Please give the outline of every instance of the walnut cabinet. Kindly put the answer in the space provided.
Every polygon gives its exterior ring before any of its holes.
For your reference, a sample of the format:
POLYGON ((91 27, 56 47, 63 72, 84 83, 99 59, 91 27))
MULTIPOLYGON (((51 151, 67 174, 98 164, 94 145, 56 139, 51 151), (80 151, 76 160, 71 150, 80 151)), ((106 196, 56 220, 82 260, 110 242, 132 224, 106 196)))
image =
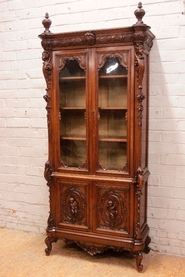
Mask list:
POLYGON ((136 255, 136 263, 138 271, 142 271, 142 251, 148 252, 150 239, 147 221, 147 183, 149 174, 148 167, 148 126, 149 54, 154 36, 151 32, 150 27, 141 22, 145 13, 140 2, 135 12, 137 21, 134 25, 125 28, 76 32, 70 33, 58 33, 54 34, 50 32, 51 21, 47 13, 43 22, 45 29, 40 36, 44 51, 42 56, 43 62, 43 73, 47 84, 45 99, 46 103, 48 130, 48 160, 45 165, 45 175, 50 195, 50 210, 47 227, 46 248, 46 254, 49 255, 52 249, 52 243, 62 238, 66 243, 75 243, 92 255, 111 249, 118 251, 128 250, 136 255))

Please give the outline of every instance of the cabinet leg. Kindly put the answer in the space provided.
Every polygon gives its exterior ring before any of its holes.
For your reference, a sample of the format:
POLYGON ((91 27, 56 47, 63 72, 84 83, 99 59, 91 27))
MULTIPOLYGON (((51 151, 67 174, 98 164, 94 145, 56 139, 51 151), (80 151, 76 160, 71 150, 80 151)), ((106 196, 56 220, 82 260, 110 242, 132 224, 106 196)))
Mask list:
POLYGON ((46 255, 49 256, 52 249, 52 244, 53 242, 57 242, 57 240, 59 239, 55 238, 46 237, 45 242, 45 243, 47 246, 47 248, 45 250, 46 255))
POLYGON ((150 251, 150 247, 148 245, 150 244, 151 240, 151 239, 148 235, 145 242, 145 246, 144 253, 148 254, 150 251))
POLYGON ((143 268, 143 264, 142 266, 141 262, 143 258, 143 256, 141 251, 138 251, 136 254, 136 265, 139 273, 140 272, 141 272, 143 268))

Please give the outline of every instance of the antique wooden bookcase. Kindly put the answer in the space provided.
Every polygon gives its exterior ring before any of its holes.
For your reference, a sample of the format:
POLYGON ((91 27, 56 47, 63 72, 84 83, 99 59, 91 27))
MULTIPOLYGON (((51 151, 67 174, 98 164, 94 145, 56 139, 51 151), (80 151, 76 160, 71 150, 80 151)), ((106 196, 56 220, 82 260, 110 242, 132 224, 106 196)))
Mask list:
POLYGON ((115 29, 52 34, 49 29, 51 22, 47 13, 43 22, 45 31, 39 36, 42 40, 43 54, 43 72, 47 86, 45 95, 48 127, 48 160, 45 165, 45 175, 50 194, 50 210, 47 229, 46 248, 45 252, 48 256, 52 249, 52 243, 60 239, 64 239, 66 243, 75 243, 92 255, 111 249, 118 251, 128 250, 136 255, 136 263, 138 271, 142 270, 142 251, 148 252, 150 239, 147 221, 147 182, 149 174, 148 167, 148 124, 149 54, 154 36, 151 32, 150 27, 141 22, 145 13, 140 2, 135 13, 138 22, 130 27, 115 29))

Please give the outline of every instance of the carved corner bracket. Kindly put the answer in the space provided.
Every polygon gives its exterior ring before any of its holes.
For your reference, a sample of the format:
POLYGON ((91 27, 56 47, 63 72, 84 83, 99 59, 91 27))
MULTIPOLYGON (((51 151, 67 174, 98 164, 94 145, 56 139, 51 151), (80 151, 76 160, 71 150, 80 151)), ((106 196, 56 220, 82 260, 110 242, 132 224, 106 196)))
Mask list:
POLYGON ((44 176, 47 182, 47 186, 51 187, 52 183, 52 179, 53 167, 49 161, 48 160, 45 164, 44 176))
POLYGON ((47 225, 48 227, 46 228, 50 230, 54 228, 55 224, 54 225, 54 220, 52 215, 50 211, 49 216, 47 221, 47 225))

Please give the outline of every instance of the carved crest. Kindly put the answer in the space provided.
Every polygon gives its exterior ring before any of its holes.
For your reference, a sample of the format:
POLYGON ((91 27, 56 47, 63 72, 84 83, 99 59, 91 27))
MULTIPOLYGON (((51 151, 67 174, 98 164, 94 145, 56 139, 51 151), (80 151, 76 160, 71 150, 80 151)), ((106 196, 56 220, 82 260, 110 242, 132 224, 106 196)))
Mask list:
POLYGON ((89 45, 94 45, 95 43, 96 38, 94 34, 95 33, 90 32, 86 32, 84 38, 85 43, 89 45))

